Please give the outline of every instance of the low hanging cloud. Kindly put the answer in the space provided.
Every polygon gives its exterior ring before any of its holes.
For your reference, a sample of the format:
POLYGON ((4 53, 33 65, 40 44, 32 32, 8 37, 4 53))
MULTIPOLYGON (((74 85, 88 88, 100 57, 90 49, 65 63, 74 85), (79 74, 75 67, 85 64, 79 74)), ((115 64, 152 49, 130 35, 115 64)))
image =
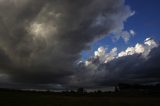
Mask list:
POLYGON ((76 65, 76 61, 80 58, 80 52, 89 48, 89 44, 105 35, 106 35, 112 32, 120 31, 124 29, 123 23, 133 14, 129 6, 125 5, 124 0, 0 0, 0 59, 0 73, 3 79, 5 78, 2 76, 7 76, 7 83, 3 84, 3 86, 9 84, 13 87, 16 87, 22 85, 22 87, 30 86, 34 87, 35 86, 57 85, 66 86, 71 80, 77 72, 75 70, 76 65))
POLYGON ((138 43, 133 47, 129 47, 124 51, 118 53, 118 48, 114 48, 109 52, 108 53, 104 47, 99 47, 97 51, 95 51, 95 55, 85 61, 78 64, 79 68, 79 70, 83 70, 84 71, 79 71, 79 74, 74 79, 79 78, 78 81, 80 86, 90 87, 93 86, 99 87, 99 86, 103 87, 108 86, 115 85, 119 83, 134 83, 143 84, 156 83, 160 83, 160 74, 159 69, 160 71, 160 65, 159 67, 160 61, 159 62, 160 56, 159 57, 160 52, 160 47, 158 42, 151 38, 146 38, 143 44, 138 43))

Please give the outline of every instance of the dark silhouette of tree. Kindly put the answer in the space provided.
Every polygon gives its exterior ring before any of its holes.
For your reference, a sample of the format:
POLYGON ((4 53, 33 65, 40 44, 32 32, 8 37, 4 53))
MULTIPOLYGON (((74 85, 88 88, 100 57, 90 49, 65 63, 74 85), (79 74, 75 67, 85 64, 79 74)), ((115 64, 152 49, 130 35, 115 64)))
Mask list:
POLYGON ((78 88, 77 91, 79 93, 84 93, 84 88, 78 88))

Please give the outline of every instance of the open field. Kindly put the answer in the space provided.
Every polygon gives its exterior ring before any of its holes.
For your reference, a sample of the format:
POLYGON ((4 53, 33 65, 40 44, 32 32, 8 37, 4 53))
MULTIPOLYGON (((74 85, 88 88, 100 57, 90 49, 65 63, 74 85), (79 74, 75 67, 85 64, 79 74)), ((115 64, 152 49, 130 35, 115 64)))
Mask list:
POLYGON ((160 97, 158 96, 123 96, 117 95, 119 96, 113 95, 105 96, 85 95, 66 95, 60 94, 46 93, 42 93, 24 92, 6 92, 8 91, 2 92, 1 90, 0 95, 0 106, 160 106, 160 97))

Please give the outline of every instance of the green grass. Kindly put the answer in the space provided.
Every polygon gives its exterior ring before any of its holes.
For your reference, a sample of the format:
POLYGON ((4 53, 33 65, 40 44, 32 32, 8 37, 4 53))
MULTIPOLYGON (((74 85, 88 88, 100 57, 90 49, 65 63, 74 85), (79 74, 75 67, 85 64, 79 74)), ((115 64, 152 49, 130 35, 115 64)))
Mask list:
POLYGON ((49 93, 40 93, 22 92, 0 92, 0 106, 160 106, 160 98, 158 97, 147 97, 143 96, 137 97, 118 96, 77 96, 71 95, 73 96, 67 96, 55 94, 49 93))

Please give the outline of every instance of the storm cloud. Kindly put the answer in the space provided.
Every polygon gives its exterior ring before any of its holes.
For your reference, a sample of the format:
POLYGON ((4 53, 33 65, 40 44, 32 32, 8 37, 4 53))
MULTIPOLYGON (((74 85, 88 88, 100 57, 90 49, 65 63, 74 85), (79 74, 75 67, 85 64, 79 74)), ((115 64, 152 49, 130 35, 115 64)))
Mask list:
POLYGON ((124 51, 118 53, 118 48, 114 48, 110 51, 108 53, 104 47, 99 47, 97 51, 96 50, 94 56, 91 57, 85 61, 78 64, 79 68, 79 73, 75 78, 80 85, 84 85, 85 87, 89 87, 93 86, 98 87, 112 86, 116 85, 120 83, 141 84, 155 84, 160 82, 160 68, 159 64, 160 64, 159 60, 160 56, 160 47, 158 42, 151 38, 147 38, 144 42, 143 44, 138 43, 133 47, 129 47, 124 51), (83 75, 83 81, 81 78, 83 75), (82 71, 80 71, 80 70, 84 70, 82 71), (76 79, 76 78, 80 78, 78 79, 76 79))
POLYGON ((92 42, 112 32, 118 32, 123 31, 124 27, 123 23, 127 20, 127 18, 133 15, 133 12, 131 11, 129 6, 126 6, 124 0, 0 0, 0 66, 0 78, 6 80, 2 80, 6 85, 12 83, 13 87, 17 84, 23 85, 27 86, 35 85, 33 86, 44 85, 45 86, 51 84, 54 88, 54 85, 69 86, 72 80, 74 85, 73 78, 77 72, 77 62, 80 58, 80 54, 82 50, 87 50, 92 42))

